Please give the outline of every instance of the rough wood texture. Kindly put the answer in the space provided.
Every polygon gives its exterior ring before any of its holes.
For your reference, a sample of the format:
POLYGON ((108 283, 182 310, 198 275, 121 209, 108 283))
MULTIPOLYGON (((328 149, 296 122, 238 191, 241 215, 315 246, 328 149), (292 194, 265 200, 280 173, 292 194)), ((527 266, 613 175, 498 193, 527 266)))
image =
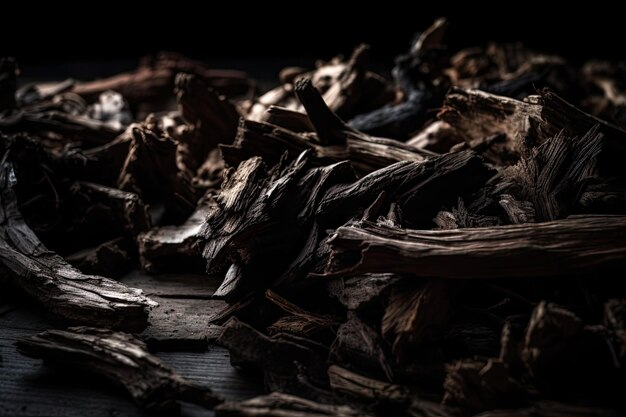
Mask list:
POLYGON ((18 341, 17 347, 21 354, 45 359, 63 366, 77 367, 104 377, 116 384, 121 385, 132 395, 137 404, 149 410, 158 411, 177 409, 176 400, 183 400, 209 407, 213 407, 222 401, 209 388, 200 386, 181 377, 154 356, 148 353, 144 344, 129 334, 90 327, 75 327, 65 331, 57 330, 49 330, 34 336, 18 341))
POLYGON ((226 402, 215 408, 217 417, 258 417, 262 416, 271 417, 367 417, 372 416, 362 410, 346 405, 332 405, 319 403, 296 396, 277 392, 274 392, 268 395, 257 397, 241 402, 226 402))
POLYGON ((107 278, 93 275, 85 275, 70 265, 58 255, 46 249, 33 232, 26 224, 19 211, 12 187, 16 181, 15 174, 5 155, 0 164, 0 258, 5 277, 11 284, 21 289, 37 300, 50 311, 74 323, 86 323, 108 327, 136 330, 146 327, 149 307, 154 306, 154 302, 144 296, 141 290, 129 287, 107 278))
POLYGON ((403 214, 406 225, 414 224, 422 226, 431 224, 431 220, 442 206, 455 202, 460 193, 470 192, 482 186, 493 173, 475 153, 469 151, 433 157, 422 163, 414 162, 399 162, 382 169, 375 171, 351 184, 341 184, 331 188, 322 200, 317 209, 318 215, 329 216, 354 215, 374 202, 381 192, 385 191, 388 201, 396 202, 403 214))
POLYGON ((276 163, 286 150, 292 159, 305 150, 312 150, 315 164, 327 165, 339 161, 350 160, 357 171, 366 173, 399 161, 422 161, 432 153, 425 151, 421 151, 396 140, 369 136, 348 126, 331 111, 310 79, 300 79, 295 86, 295 93, 306 109, 310 120, 316 132, 316 136, 299 134, 283 127, 255 121, 242 121, 235 141, 232 146, 222 145, 221 148, 226 162, 233 166, 246 159, 256 155, 261 155, 270 162, 276 163))
POLYGON ((417 276, 432 276, 456 278, 491 278, 551 276, 575 273, 599 269, 621 271, 625 270, 626 234, 623 228, 626 224, 626 216, 599 216, 576 216, 552 222, 484 228, 432 231, 403 230, 380 226, 366 222, 360 226, 339 227, 329 242, 333 249, 333 255, 329 269, 330 274, 350 274, 382 272, 411 273, 417 276))

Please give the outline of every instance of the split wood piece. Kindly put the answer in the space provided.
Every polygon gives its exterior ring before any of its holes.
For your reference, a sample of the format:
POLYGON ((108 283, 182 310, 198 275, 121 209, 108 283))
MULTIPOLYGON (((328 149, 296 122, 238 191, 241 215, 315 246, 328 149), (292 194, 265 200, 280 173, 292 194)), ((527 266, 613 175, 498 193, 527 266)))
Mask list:
POLYGON ((430 158, 424 162, 399 162, 385 168, 379 169, 351 184, 341 184, 330 189, 318 207, 317 215, 337 217, 348 215, 347 219, 359 215, 363 209, 376 200, 382 191, 386 192, 388 201, 396 202, 403 214, 405 223, 419 227, 432 225, 432 219, 443 206, 455 204, 459 196, 468 195, 483 186, 494 173, 489 167, 484 164, 481 158, 471 151, 464 151, 430 158))
POLYGON ((191 178, 189 172, 181 171, 177 165, 177 144, 175 140, 165 133, 145 124, 141 125, 131 125, 131 145, 118 179, 118 187, 122 190, 137 193, 146 203, 161 202, 175 216, 185 219, 192 213, 197 201, 196 193, 191 184, 191 178))
POLYGON ((198 235, 207 216, 213 209, 214 202, 212 198, 206 197, 199 202, 197 209, 182 225, 157 227, 140 234, 137 239, 141 265, 145 269, 152 272, 170 270, 175 267, 178 271, 185 270, 203 271, 205 265, 198 242, 198 235))
POLYGON ((404 101, 397 103, 390 103, 369 113, 361 114, 349 121, 350 126, 360 131, 373 135, 389 137, 405 140, 413 133, 419 129, 428 118, 428 110, 438 106, 448 86, 447 78, 442 76, 443 69, 442 65, 447 60, 443 58, 444 52, 443 38, 447 30, 448 22, 443 18, 439 18, 413 41, 408 52, 395 58, 396 64, 392 72, 396 85, 404 95, 404 101))
POLYGON ((267 329, 270 335, 281 333, 288 333, 305 337, 311 337, 317 333, 324 331, 339 325, 339 318, 326 315, 321 315, 307 311, 290 302, 273 291, 268 289, 265 293, 265 298, 290 315, 280 318, 267 329))
POLYGON ((286 338, 278 336, 272 338, 264 335, 248 325, 232 317, 226 324, 218 343, 229 350, 233 366, 248 366, 253 365, 262 370, 266 388, 271 391, 276 390, 308 397, 316 397, 328 384, 325 365, 327 352, 322 345, 311 347, 315 342, 293 336, 286 338))
POLYGON ((132 330, 141 330, 147 325, 148 309, 156 304, 138 289, 130 288, 111 279, 93 275, 85 275, 70 265, 58 255, 46 249, 33 232, 26 224, 18 209, 16 197, 11 187, 15 184, 16 179, 10 163, 6 162, 6 154, 0 165, 0 260, 6 281, 27 293, 38 301, 48 310, 73 323, 87 323, 100 326, 132 330))
POLYGON ((366 69, 369 59, 369 45, 362 44, 357 46, 345 64, 321 66, 310 75, 313 85, 321 91, 324 101, 333 112, 345 119, 350 119, 356 115, 376 109, 394 99, 395 94, 393 90, 389 88, 385 79, 366 69))
POLYGON ((520 383, 511 378, 505 365, 496 359, 464 359, 453 363, 447 366, 447 374, 444 384, 445 393, 442 403, 447 405, 458 406, 475 413, 480 411, 503 407, 518 407, 524 404, 526 397, 526 392, 520 383))
POLYGON ((215 407, 216 417, 258 417, 262 416, 267 417, 372 417, 373 415, 361 409, 355 408, 350 405, 325 404, 316 402, 296 396, 279 392, 273 392, 268 395, 262 396, 239 402, 226 402, 215 407))
POLYGON ((485 158, 497 164, 504 165, 515 162, 522 152, 524 143, 534 144, 554 135, 563 127, 545 126, 541 114, 543 106, 535 101, 521 101, 484 92, 480 90, 452 88, 446 96, 442 109, 437 116, 454 128, 458 136, 463 139, 468 147, 482 153, 485 158), (549 132, 541 133, 540 129, 549 129, 549 132))
POLYGON ((382 301, 384 294, 388 292, 392 286, 404 277, 396 274, 364 274, 363 276, 349 277, 344 278, 342 277, 328 281, 327 287, 329 294, 334 297, 347 309, 352 311, 366 308, 372 304, 382 301))
POLYGON ((398 161, 421 161, 434 154, 429 152, 417 149, 392 139, 374 137, 358 131, 348 126, 335 114, 328 108, 317 90, 309 79, 301 79, 296 83, 295 91, 298 98, 303 104, 316 131, 319 142, 324 146, 341 145, 347 152, 347 159, 351 160, 356 169, 366 172, 389 165, 398 161))
POLYGON ((172 412, 178 409, 177 400, 186 401, 211 408, 223 401, 209 389, 188 381, 147 351, 145 344, 129 334, 91 327, 76 327, 65 330, 50 330, 17 341, 17 351, 27 356, 44 359, 64 367, 75 367, 102 376, 115 384, 123 386, 130 394, 139 406, 153 412, 172 412))
POLYGON ((310 240, 305 242, 306 233, 313 226, 315 209, 328 189, 335 184, 354 180, 356 175, 347 161, 326 167, 307 170, 310 153, 305 152, 288 165, 285 160, 268 170, 260 158, 256 157, 242 162, 236 171, 230 170, 223 184, 221 193, 217 196, 215 208, 207 217, 199 236, 204 244, 203 256, 207 261, 208 273, 224 271, 231 264, 223 284, 215 295, 231 300, 251 290, 258 290, 262 293, 273 282, 288 282, 305 276, 309 271, 301 268, 299 263, 293 264, 293 259, 298 259, 298 251, 314 250, 317 242, 310 240))
MULTIPOLYGON (((491 227, 501 225, 502 222, 499 216, 480 214, 482 208, 481 201, 493 202, 492 197, 486 194, 486 187, 478 191, 480 193, 472 203, 471 207, 466 207, 463 199, 459 197, 457 205, 449 210, 440 211, 433 220, 439 229, 451 230, 449 229, 491 227)), ((534 209, 531 202, 523 201, 518 201, 513 196, 506 194, 499 195, 499 203, 509 217, 512 223, 519 223, 534 222, 534 209)), ((488 187, 495 180, 491 180, 487 185, 488 187)))
POLYGON ((524 102, 475 90, 465 90, 454 87, 446 97, 442 110, 438 116, 451 125, 464 140, 469 147, 480 152, 488 159, 496 163, 506 165, 516 161, 523 152, 523 148, 538 145, 562 131, 567 136, 582 136, 598 123, 599 131, 606 137, 605 158, 608 172, 623 175, 614 152, 621 156, 626 150, 626 131, 614 125, 583 112, 548 89, 542 90, 538 96, 528 96, 524 102))
POLYGON ((314 136, 301 134, 268 123, 244 120, 240 124, 235 142, 231 145, 219 145, 224 158, 228 166, 237 166, 240 162, 255 156, 260 156, 269 164, 277 163, 286 151, 291 159, 296 158, 302 151, 311 150, 313 154, 312 164, 317 165, 326 165, 342 161, 349 160, 357 171, 366 174, 376 169, 384 167, 399 161, 422 161, 433 154, 404 144, 400 142, 390 139, 368 137, 358 133, 345 135, 343 142, 326 145, 321 145, 314 136))
POLYGON ((427 126, 420 131, 406 142, 407 145, 412 146, 416 148, 441 154, 449 152, 453 147, 464 140, 457 134, 455 129, 446 122, 442 120, 437 120, 427 126))
POLYGON ((397 361, 401 363, 406 363, 416 348, 426 343, 434 341, 442 337, 446 325, 451 318, 455 298, 451 284, 439 279, 432 279, 422 283, 400 282, 392 287, 382 321, 381 330, 382 335, 389 341, 397 361))
POLYGON ((313 132, 314 128, 308 116, 304 113, 277 106, 270 106, 266 111, 261 121, 298 133, 313 132))
POLYGON ((137 194, 89 182, 78 182, 72 186, 74 203, 81 208, 81 213, 76 214, 74 228, 76 233, 83 235, 87 238, 97 236, 117 236, 124 234, 136 237, 141 233, 150 229, 151 225, 148 208, 137 194))
POLYGON ((195 174, 207 158, 210 151, 216 148, 219 143, 231 144, 235 137, 240 116, 234 105, 211 88, 197 76, 181 73, 176 76, 175 85, 176 96, 180 112, 182 117, 189 126, 181 133, 178 148, 178 158, 181 169, 195 174))
POLYGON ((338 330, 335 340, 332 345, 329 359, 333 363, 365 371, 378 377, 393 381, 393 367, 387 354, 385 344, 377 331, 353 314, 349 314, 349 320, 341 325, 338 330))
POLYGON ((331 387, 334 391, 369 400, 382 400, 397 403, 405 403, 409 401, 411 393, 407 387, 377 380, 363 376, 336 365, 331 365, 328 369, 328 374, 331 387))
POLYGON ((250 87, 250 83, 245 73, 231 70, 212 70, 199 63, 181 55, 167 52, 161 52, 155 56, 144 58, 136 70, 120 74, 107 78, 93 81, 76 83, 73 89, 74 92, 88 99, 94 99, 104 92, 110 90, 118 92, 133 105, 144 102, 157 101, 165 97, 171 96, 174 86, 175 77, 177 73, 188 73, 196 75, 202 79, 210 86, 225 94, 230 95, 245 94, 250 87))
POLYGON ((123 132, 122 127, 115 127, 105 122, 90 118, 85 115, 78 115, 55 110, 38 112, 26 110, 15 112, 0 119, 0 129, 6 133, 12 133, 27 132, 44 136, 51 135, 56 138, 60 136, 64 142, 80 145, 87 148, 106 144, 123 132))
POLYGON ((523 155, 517 164, 506 169, 502 174, 502 182, 496 186, 497 190, 514 195, 519 200, 532 202, 530 207, 517 204, 514 210, 511 198, 503 197, 508 202, 503 205, 513 223, 523 222, 527 220, 548 221, 566 217, 572 212, 590 178, 596 174, 596 159, 601 152, 603 135, 599 131, 599 124, 580 137, 569 138, 560 134, 546 141, 538 147, 530 150, 527 155, 523 155))
POLYGON ((543 392, 553 395, 565 395, 576 399, 578 395, 583 395, 587 398, 610 398, 620 390, 616 387, 624 384, 624 376, 620 369, 620 364, 605 328, 599 325, 585 325, 582 320, 569 310, 543 301, 534 310, 527 328, 521 352, 522 359, 533 382, 543 392), (562 378, 567 371, 568 378, 562 378))
POLYGON ((575 216, 561 220, 542 223, 470 229, 421 231, 396 229, 365 222, 359 227, 351 226, 339 227, 330 240, 333 253, 327 272, 332 275, 352 275, 366 273, 411 273, 417 276, 452 278, 495 278, 556 276, 601 270, 626 271, 625 257, 626 253, 626 216, 611 216, 589 215, 575 216))
MULTIPOLYGON (((252 246, 260 236, 271 234, 271 224, 279 220, 270 216, 286 205, 287 191, 292 192, 298 177, 303 171, 308 159, 307 153, 303 153, 296 161, 286 166, 277 165, 271 171, 266 167, 261 158, 257 157, 242 162, 237 169, 228 172, 220 193, 216 199, 216 205, 207 217, 199 236, 206 241, 202 255, 207 261, 207 272, 216 272, 223 270, 228 262, 245 262, 257 254, 252 246), (257 236, 254 242, 248 236, 257 236)), ((284 234, 282 228, 273 227, 274 233, 284 234)), ((289 221, 283 216, 280 221, 289 221)))

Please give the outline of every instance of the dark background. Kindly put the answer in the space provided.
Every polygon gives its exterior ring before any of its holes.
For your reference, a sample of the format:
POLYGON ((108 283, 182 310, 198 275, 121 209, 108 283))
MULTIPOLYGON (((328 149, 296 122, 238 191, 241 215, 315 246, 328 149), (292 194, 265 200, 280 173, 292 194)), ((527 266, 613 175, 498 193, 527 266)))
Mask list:
POLYGON ((262 2, 249 5, 227 1, 220 3, 166 3, 139 5, 144 11, 127 12, 122 4, 92 2, 66 9, 55 6, 48 11, 33 5, 33 9, 15 13, 1 29, 0 54, 17 56, 24 76, 100 76, 134 66, 140 56, 162 50, 176 51, 216 65, 247 69, 254 75, 257 67, 271 72, 288 63, 311 66, 315 58, 329 58, 338 53, 348 53, 360 42, 370 43, 374 61, 390 67, 394 56, 405 51, 413 34, 426 28, 436 17, 447 16, 451 23, 447 41, 452 49, 484 44, 490 40, 505 41, 523 41, 532 48, 557 53, 576 63, 592 57, 612 59, 626 59, 626 18, 618 11, 599 2, 566 7, 550 5, 557 10, 548 10, 548 2, 500 2, 489 5, 466 3, 461 7, 445 3, 379 2, 356 3, 335 8, 332 3, 316 2, 278 4, 262 2))

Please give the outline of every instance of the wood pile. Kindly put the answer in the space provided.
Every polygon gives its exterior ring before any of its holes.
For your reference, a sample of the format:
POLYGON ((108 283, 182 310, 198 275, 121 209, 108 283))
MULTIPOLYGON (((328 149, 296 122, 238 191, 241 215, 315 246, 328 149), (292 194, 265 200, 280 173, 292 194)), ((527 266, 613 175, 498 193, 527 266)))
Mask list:
POLYGON ((73 328, 50 330, 17 342, 19 352, 65 366, 82 368, 122 385, 142 408, 170 413, 178 400, 215 408, 217 416, 541 416, 613 416, 626 411, 619 398, 626 384, 626 270, 626 94, 623 64, 591 60, 578 69, 559 57, 531 51, 520 44, 495 44, 453 52, 445 45, 446 20, 440 19, 414 39, 407 53, 398 57, 389 79, 370 70, 367 45, 358 46, 350 56, 319 63, 314 70, 290 67, 280 72, 280 85, 262 94, 245 73, 210 69, 185 57, 168 53, 145 59, 135 71, 96 81, 19 85, 17 63, 8 57, 0 60, 0 276, 5 284, 23 291, 73 328), (158 303, 116 279, 139 266, 153 274, 201 271, 222 282, 210 296, 217 302, 199 326, 211 330, 211 341, 229 349, 232 365, 262 374, 267 395, 240 402, 227 401, 182 378, 148 352, 150 329, 159 324, 148 314, 158 303))

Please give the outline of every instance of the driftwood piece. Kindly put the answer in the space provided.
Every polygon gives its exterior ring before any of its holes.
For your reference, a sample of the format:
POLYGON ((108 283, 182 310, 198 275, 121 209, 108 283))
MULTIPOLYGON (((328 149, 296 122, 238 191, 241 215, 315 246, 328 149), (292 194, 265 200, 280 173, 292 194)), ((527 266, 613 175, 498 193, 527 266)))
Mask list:
POLYGON ((276 163, 286 150, 292 160, 303 151, 309 149, 313 151, 313 163, 324 165, 349 159, 357 171, 367 173, 398 161, 422 161, 433 153, 420 150, 392 139, 372 137, 349 127, 330 110, 309 79, 301 79, 296 83, 295 90, 298 97, 306 109, 310 120, 316 131, 317 136, 305 135, 277 126, 266 123, 247 120, 241 122, 236 140, 232 146, 224 145, 220 146, 226 161, 231 167, 248 158, 259 155, 271 163, 276 163))
POLYGON ((296 396, 278 392, 274 392, 268 395, 254 398, 239 402, 226 402, 216 407, 216 416, 221 417, 258 417, 262 416, 269 417, 369 417, 373 415, 348 405, 322 404, 307 399, 296 396))
POLYGON ((132 141, 118 180, 118 187, 122 190, 136 193, 146 202, 160 201, 176 215, 186 217, 190 215, 195 207, 197 199, 195 191, 191 184, 191 177, 189 173, 179 169, 177 165, 177 144, 173 138, 153 127, 145 125, 130 125, 132 141))
POLYGON ((113 237, 116 235, 125 234, 135 237, 141 233, 147 231, 151 226, 151 221, 148 212, 148 208, 137 194, 89 182, 78 182, 72 186, 73 199, 76 207, 80 207, 81 213, 76 215, 73 227, 76 233, 84 235, 113 237))
POLYGON ((454 128, 458 136, 464 139, 467 146, 482 153, 488 160, 498 164, 509 164, 516 161, 522 151, 522 145, 530 140, 533 145, 545 138, 558 133, 559 128, 551 126, 544 126, 541 114, 542 106, 535 101, 521 101, 484 92, 477 90, 454 88, 446 96, 443 107, 438 117, 454 128), (539 129, 551 128, 548 133, 539 133, 539 129))
POLYGON ((195 175, 202 166, 211 151, 220 143, 229 144, 234 140, 240 116, 235 107, 229 101, 209 87, 198 77, 187 74, 179 74, 176 78, 176 95, 181 115, 188 126, 180 135, 180 142, 178 146, 178 158, 180 169, 189 171, 195 175))
POLYGON ((232 317, 225 326, 222 334, 218 340, 219 344, 227 348, 231 356, 231 363, 235 366, 244 366, 255 365, 263 371, 265 386, 270 390, 275 390, 310 397, 317 397, 319 389, 328 385, 326 371, 324 366, 325 360, 323 348, 320 346, 313 350, 307 340, 295 337, 284 338, 279 335, 275 337, 268 337, 232 317))
POLYGON ((416 230, 403 230, 375 225, 366 222, 359 227, 349 226, 339 227, 329 242, 333 249, 329 272, 337 275, 385 272, 408 273, 428 277, 432 276, 456 278, 491 278, 549 276, 604 270, 621 271, 625 270, 626 236, 622 228, 626 225, 625 216, 575 216, 562 220, 541 223, 469 229, 420 231, 416 230))
POLYGON ((382 273, 380 274, 366 274, 362 276, 343 278, 338 278, 330 281, 327 285, 329 294, 338 299, 341 304, 349 310, 357 310, 361 308, 365 308, 370 304, 381 298, 383 293, 388 291, 391 286, 403 278, 402 276, 394 274, 388 274, 382 273))
POLYGON ((273 106, 279 106, 297 112, 302 112, 303 108, 294 95, 294 85, 298 78, 309 78, 322 95, 324 100, 329 107, 341 117, 348 119, 363 112, 368 112, 381 106, 394 99, 395 93, 384 78, 372 72, 367 69, 369 58, 369 46, 362 44, 357 46, 349 58, 336 57, 327 62, 319 62, 316 69, 312 71, 297 67, 289 67, 281 71, 280 78, 283 84, 269 91, 257 99, 251 106, 247 118, 256 121, 268 120, 267 110, 273 106))
POLYGON ((441 58, 443 47, 442 41, 448 25, 447 20, 442 18, 437 20, 418 37, 414 39, 407 53, 396 58, 396 64, 392 72, 396 85, 404 94, 404 101, 397 103, 390 103, 369 113, 361 114, 349 121, 349 125, 353 128, 370 134, 397 138, 402 140, 407 138, 421 127, 428 117, 427 113, 431 106, 435 106, 446 91, 447 80, 441 75, 442 63, 446 61, 441 58))
POLYGON ((331 387, 336 391, 358 397, 371 400, 383 400, 393 402, 404 403, 410 400, 410 392, 408 388, 403 386, 381 381, 363 376, 336 365, 331 365, 328 369, 328 373, 331 387))
MULTIPOLYGON (((497 186, 498 189, 513 195, 522 201, 526 200, 532 202, 531 210, 520 217, 520 212, 526 211, 518 204, 519 209, 510 218, 515 223, 519 223, 525 220, 548 221, 566 217, 573 210, 590 178, 596 173, 596 160, 601 151, 603 135, 599 132, 599 125, 597 125, 581 137, 568 138, 560 134, 548 140, 538 147, 531 149, 528 155, 524 155, 517 164, 506 169, 502 175, 504 177, 502 183, 497 186)), ((507 198, 508 205, 504 205, 508 212, 512 211, 512 200, 507 198)))
POLYGON ((72 141, 79 145, 86 147, 92 147, 106 144, 124 131, 118 127, 114 127, 107 123, 81 115, 77 115, 54 110, 40 112, 23 110, 0 119, 0 128, 3 132, 10 133, 14 133, 26 131, 39 134, 43 136, 50 135, 60 135, 67 141, 72 141))
POLYGON ((6 154, 0 166, 0 258, 5 279, 37 300, 48 310, 71 322, 134 330, 140 330, 147 325, 148 308, 156 304, 144 296, 141 290, 128 287, 108 278, 92 275, 85 275, 70 265, 58 255, 46 249, 33 232, 26 224, 18 209, 15 195, 11 188, 15 184, 16 179, 10 163, 6 162, 6 154))
POLYGON ((609 173, 624 175, 618 160, 626 149, 626 131, 614 125, 583 112, 548 89, 541 90, 540 95, 528 96, 524 101, 520 101, 475 90, 466 90, 455 88, 446 97, 443 108, 439 114, 440 118, 450 124, 465 141, 467 146, 480 152, 488 159, 498 164, 510 164, 515 162, 521 154, 524 146, 535 146, 556 135, 560 132, 571 137, 583 135, 595 126, 599 124, 599 132, 605 136, 606 144, 602 168, 609 173))
POLYGON ((206 217, 211 211, 212 201, 203 200, 199 203, 198 207, 183 224, 176 226, 166 226, 154 228, 139 235, 137 239, 141 264, 143 268, 149 271, 162 271, 170 269, 174 266, 178 270, 202 270, 204 263, 202 258, 197 236, 201 229, 206 217))
POLYGON ((267 329, 270 335, 281 333, 288 333, 300 336, 312 338, 315 334, 339 325, 339 318, 326 315, 322 315, 307 311, 290 302, 271 290, 267 290, 265 294, 265 298, 290 315, 280 318, 267 329))
POLYGON ((431 220, 442 206, 456 202, 459 195, 470 193, 482 186, 493 173, 476 154, 470 151, 464 151, 430 158, 424 162, 400 162, 373 172, 353 183, 337 185, 328 192, 318 207, 318 215, 327 216, 354 215, 377 199, 381 192, 386 191, 389 201, 395 201, 405 216, 404 220, 408 223, 422 226, 432 224, 431 220))
POLYGON ((154 412, 176 411, 176 400, 187 401, 211 408, 223 401, 207 387, 200 386, 185 379, 147 351, 145 344, 129 334, 102 329, 87 327, 74 327, 65 331, 57 330, 49 330, 31 337, 19 340, 16 345, 20 353, 32 357, 41 358, 62 366, 75 367, 101 376, 116 384, 124 387, 130 394, 138 405, 154 412))

